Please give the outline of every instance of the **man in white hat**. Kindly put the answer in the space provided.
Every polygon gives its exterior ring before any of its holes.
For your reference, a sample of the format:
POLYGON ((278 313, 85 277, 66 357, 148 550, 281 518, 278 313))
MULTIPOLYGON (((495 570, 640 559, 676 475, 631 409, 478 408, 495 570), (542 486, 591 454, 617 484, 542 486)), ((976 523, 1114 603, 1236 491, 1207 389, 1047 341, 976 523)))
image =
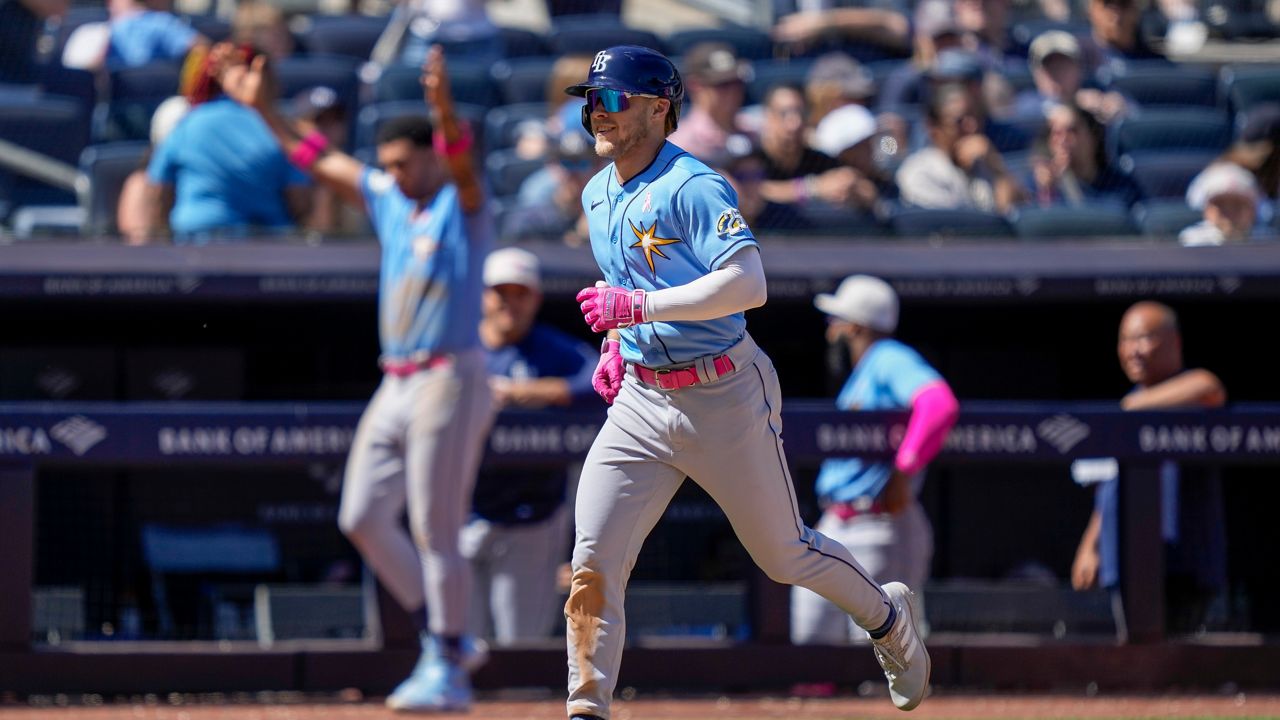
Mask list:
MULTIPOLYGON (((865 274, 846 277, 835 293, 816 296, 814 305, 828 316, 827 340, 847 345, 854 367, 835 403, 844 410, 910 410, 910 418, 893 462, 864 460, 859 458, 834 458, 824 461, 817 480, 817 496, 824 512, 815 529, 843 544, 873 576, 907 583, 912 587, 924 587, 933 551, 931 526, 918 500, 926 465, 940 449, 958 414, 958 404, 948 384, 915 350, 894 339, 899 309, 897 296, 887 282, 865 274)), ((846 613, 813 592, 797 587, 792 593, 791 641, 801 644, 842 644, 858 640, 846 613)))
POLYGON ((872 141, 877 134, 877 120, 866 107, 855 104, 846 104, 829 112, 818 124, 814 132, 812 144, 815 149, 837 160, 843 165, 854 170, 856 174, 850 196, 850 205, 870 212, 883 191, 892 185, 891 180, 882 176, 874 161, 872 141))
MULTIPOLYGON (((550 637, 558 614, 557 569, 567 561, 570 532, 569 478, 577 473, 552 468, 480 473, 473 496, 472 515, 459 537, 460 552, 471 563, 473 582, 468 630, 502 645, 550 637)), ((539 258, 524 249, 509 247, 492 252, 484 261, 481 336, 496 407, 538 408, 568 405, 576 398, 594 396, 591 381, 598 355, 588 344, 535 320, 542 301, 539 258)))

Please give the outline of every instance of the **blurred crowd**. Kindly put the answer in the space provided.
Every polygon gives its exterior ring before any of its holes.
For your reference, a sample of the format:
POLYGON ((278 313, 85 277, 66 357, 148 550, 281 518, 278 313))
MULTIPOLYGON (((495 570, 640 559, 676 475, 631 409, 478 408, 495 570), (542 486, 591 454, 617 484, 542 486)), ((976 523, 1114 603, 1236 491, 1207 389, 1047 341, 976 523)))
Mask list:
POLYGON ((428 44, 444 44, 460 112, 473 126, 502 240, 550 239, 577 246, 586 242, 580 190, 603 166, 579 120, 580 101, 562 92, 584 76, 596 49, 621 42, 651 45, 678 59, 689 94, 674 142, 720 171, 736 188, 745 221, 764 236, 1176 236, 1187 246, 1270 239, 1278 233, 1274 209, 1280 187, 1280 64, 1214 64, 1205 42, 1280 34, 1265 9, 1244 2, 1203 8, 1194 0, 1081 0, 930 0, 874 2, 777 2, 769 31, 737 26, 680 29, 662 36, 623 24, 621 4, 548 3, 549 32, 496 25, 483 2, 404 0, 382 15, 326 15, 281 3, 245 0, 209 15, 175 14, 171 0, 118 0, 68 7, 65 0, 0 0, 0 137, 80 175, 61 187, 44 177, 0 164, 0 216, 18 236, 54 232, 118 235, 131 243, 193 243, 279 236, 368 237, 367 220, 290 167, 257 119, 222 96, 210 58, 213 43, 230 42, 271 59, 293 116, 315 125, 337 146, 368 162, 379 124, 397 116, 425 112, 417 72, 428 44))

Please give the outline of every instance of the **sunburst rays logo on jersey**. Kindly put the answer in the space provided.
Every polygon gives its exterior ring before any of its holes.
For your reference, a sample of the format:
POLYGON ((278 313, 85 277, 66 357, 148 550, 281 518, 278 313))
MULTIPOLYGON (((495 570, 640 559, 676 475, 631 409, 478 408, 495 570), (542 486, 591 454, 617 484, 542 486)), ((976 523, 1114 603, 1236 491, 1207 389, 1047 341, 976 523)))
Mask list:
POLYGON ((670 259, 661 251, 661 246, 668 245, 680 242, 680 238, 663 238, 655 236, 656 228, 656 222, 646 230, 642 221, 638 229, 636 224, 628 220, 633 232, 638 239, 630 248, 640 248, 644 255, 651 272, 656 275, 656 271, 653 258, 654 254, 665 259, 670 259))

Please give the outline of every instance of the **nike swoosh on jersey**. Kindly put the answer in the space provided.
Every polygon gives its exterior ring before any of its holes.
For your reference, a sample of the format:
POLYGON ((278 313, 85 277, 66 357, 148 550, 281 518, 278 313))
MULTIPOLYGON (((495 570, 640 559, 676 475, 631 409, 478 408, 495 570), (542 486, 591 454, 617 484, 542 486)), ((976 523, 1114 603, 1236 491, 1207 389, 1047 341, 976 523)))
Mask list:
POLYGON ((591 204, 590 209, 593 210, 605 201, 604 199, 601 199, 596 201, 591 204))

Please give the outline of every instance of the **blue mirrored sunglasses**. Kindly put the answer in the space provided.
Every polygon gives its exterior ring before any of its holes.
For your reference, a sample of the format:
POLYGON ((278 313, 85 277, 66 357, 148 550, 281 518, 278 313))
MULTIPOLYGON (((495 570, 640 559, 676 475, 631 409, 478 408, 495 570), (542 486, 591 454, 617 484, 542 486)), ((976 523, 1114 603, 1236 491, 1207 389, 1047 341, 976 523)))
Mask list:
POLYGON ((629 92, 606 88, 591 88, 586 91, 585 97, 588 110, 593 113, 599 109, 612 113, 624 111, 630 107, 629 98, 638 97, 656 98, 656 95, 629 92))

